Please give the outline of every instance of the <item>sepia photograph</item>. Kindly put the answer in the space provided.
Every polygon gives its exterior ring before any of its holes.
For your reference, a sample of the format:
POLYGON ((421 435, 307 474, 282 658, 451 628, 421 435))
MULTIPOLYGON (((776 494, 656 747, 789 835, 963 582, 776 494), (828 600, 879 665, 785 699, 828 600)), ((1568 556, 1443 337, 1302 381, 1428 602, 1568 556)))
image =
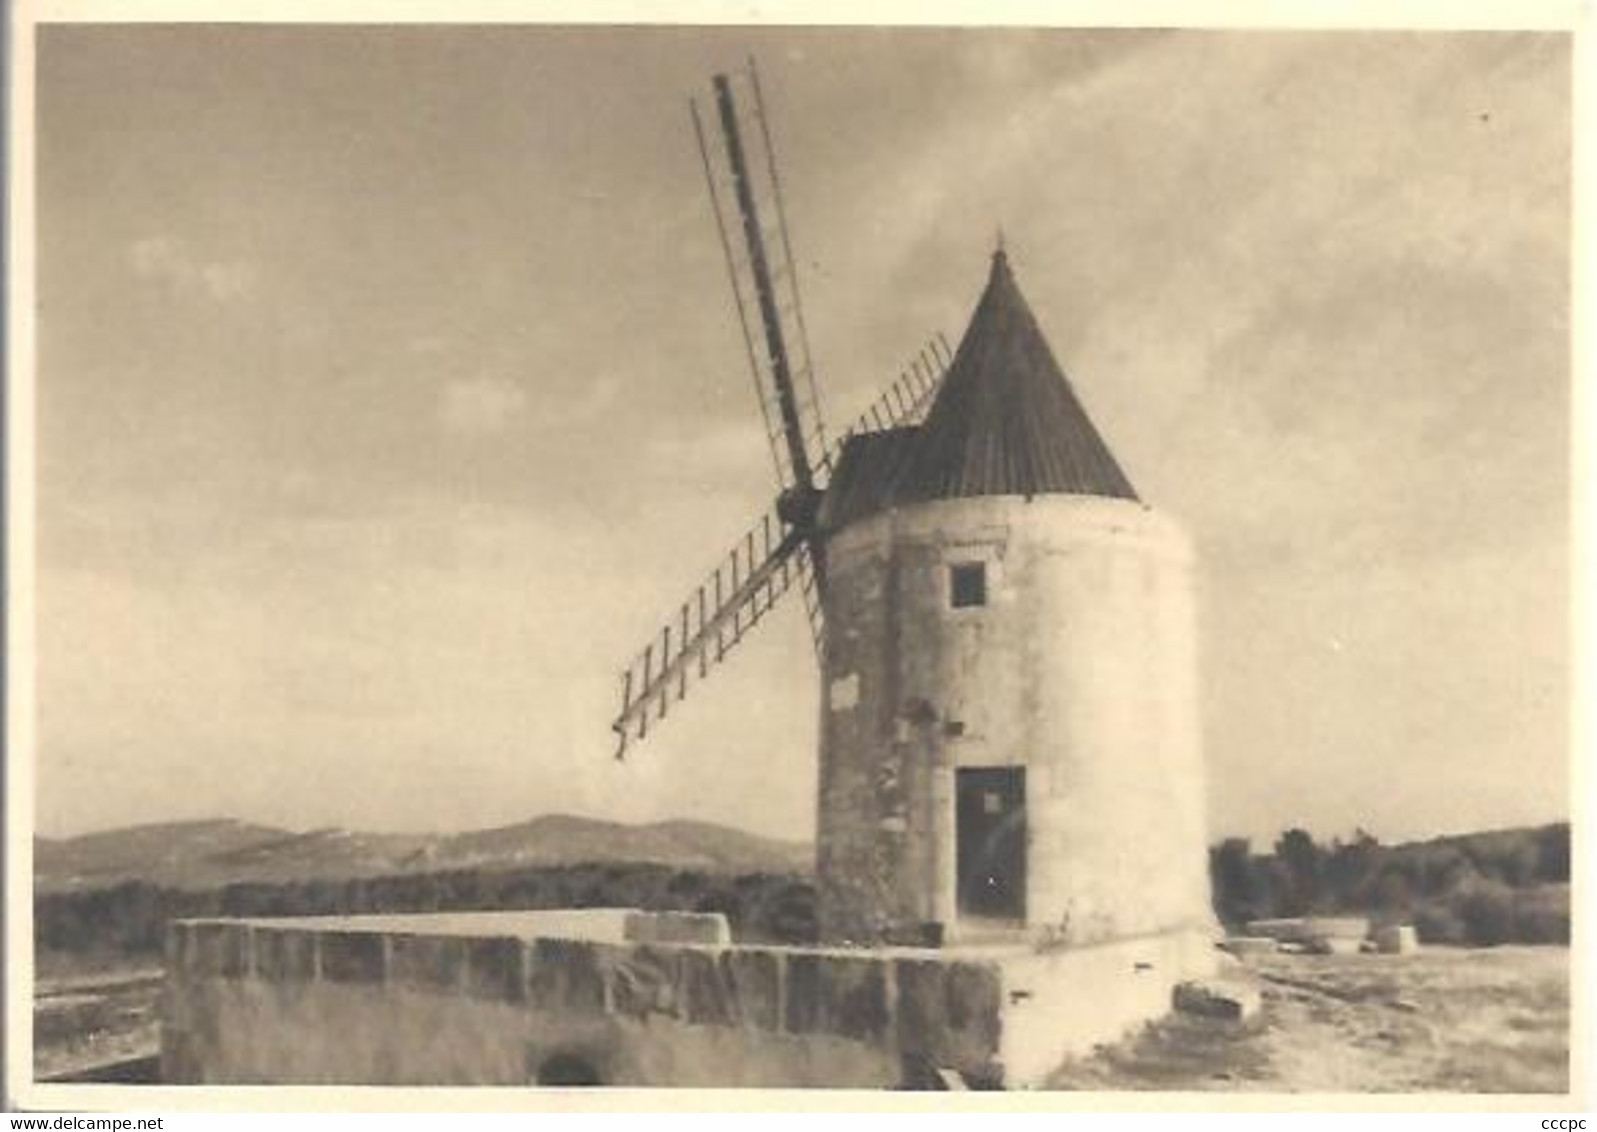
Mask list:
POLYGON ((1574 28, 1127 27, 936 23, 227 22, 39 22, 29 37, 30 275, 10 317, 27 322, 32 365, 10 370, 8 736, 8 1098, 114 1085, 120 1107, 245 1086, 454 1087, 604 1099, 622 1088, 1192 1096, 1428 1098, 1553 1110, 1583 1092, 1584 1034, 1571 993, 1577 773, 1574 28))

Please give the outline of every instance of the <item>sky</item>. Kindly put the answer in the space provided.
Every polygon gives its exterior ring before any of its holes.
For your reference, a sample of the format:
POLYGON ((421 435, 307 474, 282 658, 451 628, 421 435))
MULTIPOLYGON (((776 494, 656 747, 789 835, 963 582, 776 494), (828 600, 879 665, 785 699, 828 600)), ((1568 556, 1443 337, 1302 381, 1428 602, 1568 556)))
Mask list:
POLYGON ((608 732, 623 664, 772 498, 770 466, 686 107, 714 72, 759 57, 826 416, 850 420, 936 331, 957 342, 976 303, 1000 226, 1019 283, 1084 403, 1144 499, 1186 524, 1198 548, 1201 667, 1211 833, 1269 838, 1287 826, 1389 840, 1568 817, 1570 41, 1558 34, 444 27, 54 26, 38 48, 37 829, 48 836, 142 822, 226 816, 302 829, 433 830, 503 825, 555 810, 635 821, 691 816, 791 838, 813 835, 817 671, 797 601, 779 610, 623 764, 608 732))

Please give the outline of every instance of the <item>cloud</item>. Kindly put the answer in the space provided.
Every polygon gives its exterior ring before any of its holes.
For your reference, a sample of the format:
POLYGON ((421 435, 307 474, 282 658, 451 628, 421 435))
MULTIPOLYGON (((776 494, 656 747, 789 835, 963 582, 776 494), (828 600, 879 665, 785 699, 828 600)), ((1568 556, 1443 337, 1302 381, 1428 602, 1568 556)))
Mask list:
POLYGON ((569 401, 561 417, 563 423, 588 423, 596 420, 605 413, 617 402, 621 388, 619 380, 612 375, 607 375, 590 382, 579 395, 569 401))
MULTIPOLYGON (((439 419, 444 428, 453 433, 476 436, 496 434, 527 412, 529 400, 525 385, 495 372, 447 381, 441 388, 438 403, 439 419)), ((538 412, 528 425, 541 433, 564 432, 593 424, 606 414, 619 399, 621 384, 615 376, 607 375, 587 381, 576 389, 542 385, 538 412)), ((429 336, 410 343, 412 353, 433 356, 443 355, 452 348, 448 337, 429 336)), ((490 370, 503 370, 513 366, 504 359, 485 363, 490 370)))
MULTIPOLYGON (((260 284, 285 297, 282 351, 243 349, 237 317, 215 334, 198 310, 249 315, 256 272, 187 232, 181 216, 117 238, 123 211, 85 211, 78 238, 55 237, 50 406, 41 424, 42 821, 98 824, 220 811, 342 825, 477 825, 551 808, 705 816, 804 831, 812 819, 816 679, 800 606, 793 598, 625 765, 608 759, 617 670, 771 499, 770 463, 680 105, 656 117, 660 72, 588 114, 539 114, 533 150, 519 124, 504 136, 527 161, 480 162, 501 146, 471 99, 503 99, 503 73, 441 108, 472 115, 456 160, 428 162, 375 198, 282 190, 283 156, 320 140, 316 116, 282 116, 241 86, 239 112, 268 114, 246 148, 216 138, 222 189, 288 238, 261 242, 260 284), (101 334, 103 285, 136 288, 156 306, 101 334), (440 288, 468 262, 477 285, 440 288)), ((1216 831, 1272 832, 1286 822, 1397 833, 1539 817, 1565 809, 1561 771, 1567 485, 1567 47, 1552 39, 1210 33, 990 36, 895 36, 887 69, 881 40, 840 33, 772 77, 796 246, 830 421, 874 395, 931 327, 958 336, 977 295, 994 226, 1008 228, 1011 260, 1060 360, 1141 491, 1188 522, 1200 548, 1206 728, 1214 765, 1216 831)), ((564 44, 537 67, 503 57, 547 96, 510 100, 534 108, 584 88, 592 58, 564 44)), ((159 130, 100 140, 103 115, 83 113, 77 145, 130 145, 117 161, 160 177, 159 130)), ((696 83, 704 47, 690 44, 661 67, 696 83)), ((337 78, 388 83, 391 69, 349 68, 336 52, 337 78)), ((160 90, 109 73, 103 93, 160 90)), ((378 145, 353 155, 365 163, 410 150, 378 145)), ((91 91, 66 87, 59 105, 89 106, 91 91)))
POLYGON ((448 431, 466 436, 480 436, 498 433, 526 410, 528 396, 521 387, 508 379, 492 376, 479 376, 450 382, 441 390, 439 408, 441 422, 448 431))
POLYGON ((204 289, 213 299, 222 302, 246 296, 254 285, 254 270, 247 265, 242 263, 211 263, 200 267, 199 279, 204 289))
POLYGON ((701 793, 689 775, 629 799, 615 799, 609 721, 617 693, 616 668, 657 613, 656 594, 641 591, 622 560, 606 553, 609 531, 595 516, 563 520, 434 494, 366 517, 258 521, 231 539, 202 528, 166 535, 184 543, 177 572, 132 544, 140 520, 125 508, 105 508, 79 517, 130 551, 111 564, 62 563, 41 575, 40 826, 53 830, 92 828, 130 820, 128 815, 244 813, 283 823, 428 828, 506 823, 546 809, 619 812, 641 819, 667 816, 666 802, 701 793), (339 789, 327 790, 318 771, 333 751, 342 767, 339 789), (90 648, 101 632, 114 634, 126 647, 90 648))
POLYGON ((201 297, 217 303, 228 303, 246 297, 253 291, 256 281, 255 268, 242 261, 207 260, 196 255, 184 241, 170 236, 160 235, 141 238, 129 245, 128 264, 137 277, 182 297, 201 297))

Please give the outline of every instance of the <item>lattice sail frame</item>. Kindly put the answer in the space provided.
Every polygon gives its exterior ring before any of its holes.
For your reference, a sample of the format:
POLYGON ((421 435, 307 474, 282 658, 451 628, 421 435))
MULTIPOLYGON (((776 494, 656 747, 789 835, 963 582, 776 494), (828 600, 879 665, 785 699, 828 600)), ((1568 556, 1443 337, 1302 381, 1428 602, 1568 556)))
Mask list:
POLYGON ((752 58, 744 74, 715 76, 715 106, 721 129, 713 135, 705 129, 696 99, 689 106, 746 355, 780 490, 811 487, 816 474, 829 472, 830 453, 790 239, 780 180, 758 78, 752 58), (735 94, 736 86, 743 85, 752 97, 739 104, 735 94))
POLYGON ((712 141, 696 102, 690 100, 690 111, 749 367, 776 475, 778 494, 772 508, 755 521, 622 672, 621 707, 611 726, 618 738, 617 758, 623 757, 630 740, 646 738, 651 718, 665 719, 672 699, 682 700, 693 677, 703 680, 796 583, 803 599, 813 644, 819 657, 824 647, 824 539, 815 522, 819 503, 844 442, 854 434, 915 423, 928 406, 953 358, 941 334, 928 344, 835 444, 827 440, 775 155, 757 72, 751 58, 745 73, 714 76, 715 110, 721 128, 712 141), (741 108, 735 89, 740 84, 749 93, 741 108))
MULTIPOLYGON (((617 758, 622 757, 632 741, 647 738, 651 719, 665 720, 672 700, 682 700, 693 682, 703 680, 796 583, 803 594, 812 638, 818 654, 824 646, 824 618, 808 543, 817 533, 781 523, 774 506, 752 524, 678 607, 677 615, 666 620, 621 673, 621 706, 612 725, 618 739, 617 758)), ((831 446, 821 467, 833 468, 844 444, 852 435, 918 424, 942 383, 952 358, 945 339, 938 334, 856 419, 854 426, 831 446)))

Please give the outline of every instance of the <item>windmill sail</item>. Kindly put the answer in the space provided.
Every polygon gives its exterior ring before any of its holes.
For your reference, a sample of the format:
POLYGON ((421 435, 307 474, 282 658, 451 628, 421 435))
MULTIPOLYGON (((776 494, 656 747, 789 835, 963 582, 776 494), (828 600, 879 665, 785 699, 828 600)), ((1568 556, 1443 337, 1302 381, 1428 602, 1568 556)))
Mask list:
POLYGON ((852 435, 918 424, 933 400, 952 361, 952 354, 943 335, 937 334, 916 357, 858 417, 852 427, 835 442, 828 454, 827 468, 834 468, 843 446, 852 435))
POLYGON ((735 545, 622 673, 622 706, 611 727, 618 737, 617 759, 623 756, 630 740, 646 738, 651 719, 665 719, 672 702, 684 698, 690 682, 704 679, 796 583, 807 585, 800 572, 808 569, 802 531, 790 526, 784 532, 774 513, 767 513, 735 545))
POLYGON ((791 250, 779 176, 753 60, 744 76, 718 75, 714 78, 716 118, 720 127, 713 142, 695 101, 689 104, 750 368, 780 490, 810 493, 829 468, 831 450, 827 444, 797 276, 791 250), (749 97, 740 105, 733 84, 744 84, 749 97))
MULTIPOLYGON (((790 589, 800 589, 813 642, 818 654, 824 643, 824 623, 814 551, 818 535, 808 527, 784 523, 774 509, 756 522, 660 628, 623 671, 621 706, 611 726, 618 739, 617 758, 622 757, 632 741, 646 739, 652 722, 667 718, 671 704, 684 698, 690 685, 705 678, 790 589)), ((850 435, 916 423, 933 397, 951 360, 945 339, 935 337, 858 419, 856 425, 827 452, 829 467, 850 435)))
POLYGON ((778 494, 773 512, 764 516, 666 622, 622 673, 621 707, 611 726, 618 738, 617 758, 623 757, 630 741, 644 739, 653 720, 664 719, 694 680, 702 680, 795 583, 801 593, 816 654, 824 649, 825 536, 817 521, 824 493, 844 441, 855 434, 905 426, 919 421, 952 360, 945 339, 934 339, 836 443, 827 443, 789 238, 780 182, 758 78, 752 60, 742 76, 714 76, 716 133, 714 142, 695 101, 690 108, 747 357, 776 473, 778 494), (747 93, 741 105, 734 84, 747 93))
MULTIPOLYGON (((933 400, 952 359, 946 340, 939 333, 859 417, 854 426, 837 439, 827 451, 823 463, 828 482, 847 441, 856 434, 917 424, 933 400)), ((799 569, 802 594, 812 641, 818 660, 823 656, 825 622, 821 601, 820 573, 814 554, 822 551, 817 538, 806 544, 800 555, 799 569)))

